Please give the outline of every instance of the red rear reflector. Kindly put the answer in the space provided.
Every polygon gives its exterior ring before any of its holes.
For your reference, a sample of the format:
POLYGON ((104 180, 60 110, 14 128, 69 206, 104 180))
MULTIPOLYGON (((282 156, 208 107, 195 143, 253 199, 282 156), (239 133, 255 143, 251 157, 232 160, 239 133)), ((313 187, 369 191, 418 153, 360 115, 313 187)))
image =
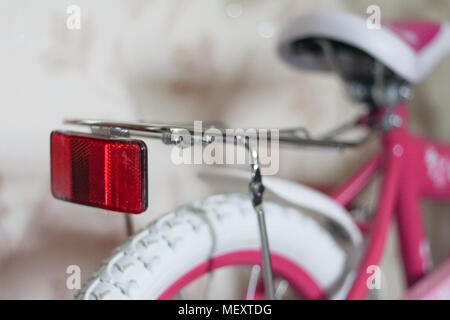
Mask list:
POLYGON ((137 140, 112 138, 80 133, 55 131, 51 135, 51 187, 53 196, 59 199, 80 204, 97 207, 109 210, 131 213, 141 213, 147 209, 147 151, 145 142, 137 140))

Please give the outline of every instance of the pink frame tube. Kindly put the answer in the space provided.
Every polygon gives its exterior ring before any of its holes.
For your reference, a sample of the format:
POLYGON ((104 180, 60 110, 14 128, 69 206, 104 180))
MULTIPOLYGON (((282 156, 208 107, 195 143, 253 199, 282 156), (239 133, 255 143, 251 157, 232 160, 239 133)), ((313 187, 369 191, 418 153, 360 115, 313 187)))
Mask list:
MULTIPOLYGON (((379 169, 383 169, 384 173, 379 195, 379 200, 372 221, 368 227, 368 244, 351 288, 346 299, 364 299, 368 290, 369 266, 378 266, 382 258, 389 229, 395 210, 397 221, 404 268, 408 286, 411 286, 426 275, 430 264, 429 251, 420 210, 420 197, 428 197, 440 200, 450 198, 450 146, 415 137, 407 129, 407 107, 402 104, 390 110, 403 120, 403 125, 383 132, 382 152, 371 159, 353 176, 331 195, 342 206, 348 207, 351 202, 370 181, 379 169), (444 180, 438 173, 443 171, 446 175, 444 180)), ((226 265, 249 263, 256 264, 261 261, 260 253, 255 251, 233 253, 215 258, 198 266, 175 283, 159 298, 169 298, 188 283, 204 273, 226 265)), ((306 298, 315 299, 325 298, 324 292, 313 279, 300 268, 279 256, 273 253, 274 271, 284 274, 301 290, 306 298)))
POLYGON ((369 267, 373 265, 379 265, 382 257, 389 228, 395 205, 398 188, 401 160, 403 157, 403 147, 397 143, 398 130, 393 130, 384 137, 385 149, 386 152, 385 157, 386 166, 385 175, 382 183, 378 206, 375 213, 371 231, 369 237, 369 243, 356 277, 354 282, 348 294, 347 299, 351 300, 364 298, 368 289, 367 282, 370 275, 368 272, 369 267))
POLYGON ((404 269, 407 282, 409 287, 426 275, 430 265, 429 251, 420 209, 420 200, 422 196, 434 198, 439 200, 450 199, 450 146, 414 137, 407 129, 407 106, 401 105, 393 109, 394 113, 402 118, 403 126, 383 132, 383 153, 373 158, 347 182, 332 195, 342 206, 348 206, 370 180, 379 168, 383 165, 384 175, 379 197, 378 207, 375 212, 368 237, 368 246, 366 250, 353 285, 348 295, 347 299, 363 299, 368 291, 367 281, 369 277, 368 267, 373 265, 378 266, 381 260, 389 227, 395 210, 397 221, 404 269), (441 175, 436 175, 435 170, 440 170, 441 175), (447 174, 448 178, 442 178, 447 174))
POLYGON ((337 202, 344 207, 347 207, 350 203, 370 181, 374 175, 379 169, 381 167, 382 159, 382 155, 377 155, 372 158, 355 174, 347 181, 330 195, 337 202))

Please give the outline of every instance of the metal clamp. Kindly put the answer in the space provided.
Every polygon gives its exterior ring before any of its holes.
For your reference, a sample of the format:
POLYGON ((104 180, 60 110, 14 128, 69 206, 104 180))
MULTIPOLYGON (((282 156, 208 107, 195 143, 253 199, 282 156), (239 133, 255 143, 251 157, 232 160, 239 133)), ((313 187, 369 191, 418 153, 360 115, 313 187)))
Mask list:
POLYGON ((260 236, 262 256, 263 260, 262 263, 263 279, 266 296, 268 300, 273 300, 275 297, 273 281, 272 263, 271 260, 269 243, 265 218, 265 213, 262 205, 263 201, 263 196, 265 188, 262 182, 262 177, 259 163, 257 150, 252 148, 247 137, 237 137, 237 141, 243 144, 248 151, 251 159, 251 180, 249 186, 249 192, 253 207, 257 215, 260 236))

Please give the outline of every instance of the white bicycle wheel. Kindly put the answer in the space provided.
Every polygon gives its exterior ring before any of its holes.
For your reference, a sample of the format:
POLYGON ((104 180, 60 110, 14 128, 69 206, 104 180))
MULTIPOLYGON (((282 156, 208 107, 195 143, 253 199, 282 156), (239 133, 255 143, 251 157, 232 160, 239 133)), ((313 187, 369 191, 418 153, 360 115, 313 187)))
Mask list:
MULTIPOLYGON (((76 297, 82 299, 147 299, 170 298, 176 288, 181 289, 188 282, 211 269, 206 268, 208 261, 221 257, 236 257, 235 253, 249 257, 251 252, 258 252, 260 243, 256 216, 248 196, 239 194, 213 196, 179 208, 163 216, 130 238, 115 250, 113 254, 94 274, 76 297)), ((319 223, 309 215, 293 208, 283 206, 267 200, 264 204, 271 254, 282 259, 274 262, 275 272, 294 273, 298 270, 302 270, 322 288, 326 291, 336 288, 336 284, 342 280, 346 269, 347 254, 332 235, 319 223)), ((222 265, 243 264, 244 261, 232 260, 222 265)), ((284 278, 296 277, 295 274, 282 274, 284 278)))

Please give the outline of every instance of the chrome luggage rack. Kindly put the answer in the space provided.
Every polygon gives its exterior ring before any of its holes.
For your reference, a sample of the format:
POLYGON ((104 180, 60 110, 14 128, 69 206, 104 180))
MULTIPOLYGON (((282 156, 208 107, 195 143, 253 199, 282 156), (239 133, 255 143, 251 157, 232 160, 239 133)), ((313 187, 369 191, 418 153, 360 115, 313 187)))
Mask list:
MULTIPOLYGON (((191 124, 181 123, 133 122, 113 121, 86 119, 68 119, 63 122, 66 124, 88 126, 95 133, 112 136, 127 137, 160 138, 164 143, 175 145, 182 143, 180 136, 180 132, 185 132, 190 134, 193 140, 188 143, 188 145, 194 144, 200 137, 202 144, 213 143, 218 132, 221 132, 223 141, 229 142, 225 138, 230 138, 230 134, 226 130, 224 125, 219 123, 204 123, 200 131, 191 124), (214 127, 216 134, 207 133, 214 127)), ((318 147, 339 149, 357 147, 365 143, 378 128, 374 127, 369 128, 369 132, 362 137, 353 141, 338 140, 335 137, 359 125, 360 121, 357 119, 340 126, 318 138, 312 138, 308 130, 302 127, 283 129, 278 130, 278 141, 280 145, 295 147, 318 147)), ((271 129, 267 129, 267 135, 263 136, 259 136, 259 130, 255 130, 256 134, 251 138, 271 140, 271 129)), ((238 140, 247 137, 247 134, 243 135, 238 133, 232 133, 231 138, 238 140)), ((247 133, 247 128, 242 130, 247 133)))
MULTIPOLYGON (((163 143, 183 148, 192 146, 196 144, 209 144, 214 142, 216 138, 221 136, 223 143, 229 143, 240 144, 245 147, 250 157, 251 176, 249 186, 249 194, 252 205, 257 215, 263 261, 262 265, 263 277, 267 298, 271 301, 275 296, 273 281, 272 267, 263 202, 264 186, 262 180, 262 176, 258 159, 258 152, 251 143, 251 138, 260 140, 265 139, 272 142, 272 133, 271 129, 266 129, 264 136, 260 135, 260 130, 254 130, 254 134, 250 135, 248 130, 242 129, 242 133, 236 133, 236 128, 231 135, 224 125, 212 123, 206 124, 202 123, 201 129, 190 124, 147 123, 77 119, 63 121, 67 124, 88 126, 93 133, 114 137, 139 137, 160 139, 163 143), (209 133, 210 129, 214 129, 214 134, 209 133)), ((308 130, 304 128, 297 128, 276 130, 277 137, 273 137, 279 144, 297 147, 304 146, 340 149, 359 146, 368 140, 377 128, 376 126, 369 127, 368 133, 363 137, 355 141, 338 141, 335 137, 361 124, 361 119, 356 120, 345 124, 325 134, 322 138, 316 139, 311 138, 308 130)), ((131 221, 128 214, 126 215, 127 229, 129 236, 133 233, 131 221)))

